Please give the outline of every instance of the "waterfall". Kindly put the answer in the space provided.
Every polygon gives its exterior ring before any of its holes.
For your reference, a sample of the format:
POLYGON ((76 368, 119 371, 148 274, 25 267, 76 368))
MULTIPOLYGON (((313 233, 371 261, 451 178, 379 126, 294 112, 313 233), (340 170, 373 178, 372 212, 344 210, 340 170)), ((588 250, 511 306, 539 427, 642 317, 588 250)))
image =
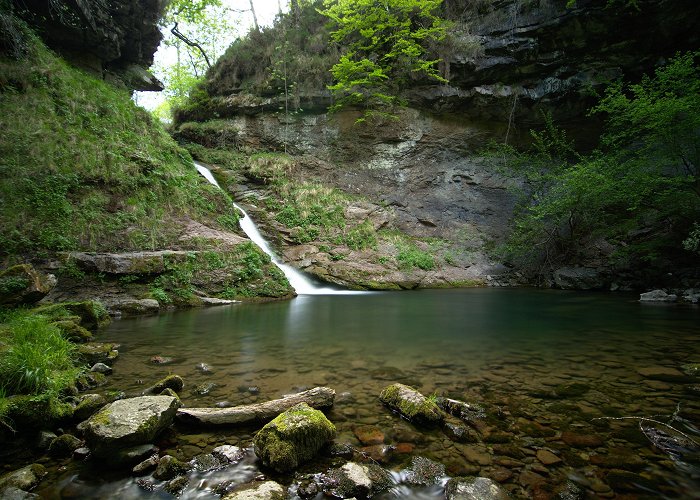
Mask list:
MULTIPOLYGON (((334 288, 317 286, 308 276, 291 266, 282 262, 272 249, 269 243, 261 234, 254 222, 244 209, 234 202, 233 205, 240 211, 243 216, 239 221, 241 228, 248 237, 266 254, 270 257, 273 263, 282 271, 292 287, 298 295, 319 295, 342 294, 351 294, 368 293, 348 290, 339 290, 334 288)), ((212 184, 221 188, 209 169, 196 162, 194 164, 198 172, 212 184)))

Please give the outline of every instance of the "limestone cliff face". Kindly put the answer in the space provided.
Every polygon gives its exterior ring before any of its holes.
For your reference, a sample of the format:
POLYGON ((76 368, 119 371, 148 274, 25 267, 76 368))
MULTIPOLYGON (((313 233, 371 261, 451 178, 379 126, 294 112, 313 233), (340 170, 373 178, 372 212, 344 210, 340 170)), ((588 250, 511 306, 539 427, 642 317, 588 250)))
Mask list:
POLYGON ((153 56, 162 38, 157 23, 166 4, 165 0, 86 1, 80 0, 40 1, 14 0, 15 13, 23 18, 34 28, 45 43, 74 65, 101 75, 107 79, 120 81, 128 87, 137 90, 162 90, 162 84, 147 71, 153 62, 153 56))

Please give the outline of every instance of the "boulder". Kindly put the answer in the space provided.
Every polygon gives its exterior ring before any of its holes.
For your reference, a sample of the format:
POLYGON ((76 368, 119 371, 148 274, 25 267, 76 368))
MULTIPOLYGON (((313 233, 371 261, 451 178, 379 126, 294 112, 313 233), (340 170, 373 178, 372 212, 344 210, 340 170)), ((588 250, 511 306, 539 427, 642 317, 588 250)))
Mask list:
POLYGON ((222 497, 222 500, 283 500, 287 498, 286 491, 284 487, 278 483, 273 481, 266 481, 259 483, 253 483, 246 485, 239 489, 222 497))
POLYGON ((445 488, 445 496, 447 500, 506 500, 510 498, 507 492, 493 480, 482 477, 472 477, 470 478, 453 478, 448 481, 445 488))
POLYGON ((82 446, 82 442, 76 437, 70 434, 64 434, 57 437, 50 444, 48 451, 51 456, 59 458, 63 458, 71 456, 75 450, 82 446))
POLYGON ((4 500, 22 500, 39 499, 40 497, 36 494, 27 492, 18 488, 14 487, 9 487, 4 489, 0 490, 0 497, 4 500))
POLYGON ((555 285, 561 289, 578 290, 600 289, 605 287, 605 282, 604 277, 600 271, 594 268, 580 267, 564 267, 554 271, 553 276, 555 285))
POLYGON ((82 421, 88 418, 101 408, 107 404, 107 400, 100 394, 85 394, 81 399, 74 411, 74 419, 77 421, 82 421))
POLYGON ((353 462, 349 462, 338 468, 332 469, 327 472, 321 477, 321 482, 325 493, 336 498, 369 498, 388 489, 394 484, 390 474, 382 468, 374 464, 364 465, 353 462))
POLYGON ((424 457, 418 456, 412 458, 411 466, 406 470, 406 483, 417 486, 431 486, 439 483, 446 474, 444 465, 424 457))
POLYGON ((176 398, 168 396, 144 396, 134 398, 118 400, 108 405, 90 418, 84 428, 84 435, 86 440, 96 456, 108 459, 114 451, 148 443, 152 441, 159 432, 171 425, 180 402, 176 398))
POLYGON ((79 345, 77 349, 79 360, 92 367, 97 363, 111 364, 118 356, 118 352, 119 344, 107 343, 92 342, 79 345))
POLYGON ((188 472, 193 468, 190 464, 182 462, 170 455, 165 455, 159 459, 155 472, 153 474, 153 478, 160 480, 171 480, 178 476, 188 472))
POLYGON ((700 289, 688 289, 684 291, 682 296, 684 301, 691 303, 696 304, 700 302, 700 289))
POLYGON ((58 327, 64 337, 73 342, 78 343, 87 342, 93 340, 93 336, 91 332, 74 321, 70 320, 59 320, 52 323, 54 326, 58 327))
POLYGON ((184 388, 184 382, 182 378, 178 375, 174 374, 170 374, 162 379, 152 386, 144 390, 144 394, 150 393, 153 394, 158 394, 166 389, 170 389, 178 393, 184 388))
POLYGON ((160 305, 157 300, 149 298, 142 299, 128 298, 120 298, 107 301, 105 304, 109 313, 115 316, 134 316, 152 314, 158 313, 160 309, 160 305))
POLYGON ((0 491, 13 487, 18 489, 27 491, 32 489, 38 485, 41 480, 47 473, 46 469, 41 464, 32 464, 8 473, 0 477, 0 491))
POLYGON ((669 294, 663 290, 657 289, 644 293, 640 294, 639 302, 676 302, 678 296, 674 294, 669 294))
POLYGON ((58 320, 65 320, 66 312, 78 318, 81 326, 90 330, 106 326, 111 320, 107 310, 101 302, 93 300, 84 300, 86 301, 64 302, 42 306, 34 309, 34 312, 52 317, 58 320))
POLYGON ((444 415, 436 403, 429 399, 413 388, 402 384, 394 384, 385 388, 380 395, 380 401, 393 410, 399 413, 405 418, 414 423, 425 425, 437 425, 443 421, 444 415))
POLYGON ((29 264, 22 264, 8 268, 0 273, 0 305, 11 305, 15 306, 20 305, 34 304, 46 296, 55 286, 57 281, 54 275, 41 273, 37 271, 29 264))
POLYGON ((324 444, 333 439, 336 431, 335 427, 325 416, 321 411, 313 409, 305 403, 300 403, 281 414, 263 427, 256 435, 253 441, 255 454, 262 460, 263 464, 280 472, 288 472, 314 457, 324 444))

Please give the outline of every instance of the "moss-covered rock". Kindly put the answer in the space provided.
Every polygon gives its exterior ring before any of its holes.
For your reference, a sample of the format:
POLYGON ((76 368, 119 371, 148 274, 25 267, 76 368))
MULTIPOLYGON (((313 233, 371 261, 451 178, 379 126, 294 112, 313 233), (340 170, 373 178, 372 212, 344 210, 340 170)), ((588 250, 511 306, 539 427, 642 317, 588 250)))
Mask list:
POLYGON ((13 487, 27 491, 32 489, 38 485, 41 480, 47 473, 45 467, 40 464, 32 464, 22 468, 8 473, 0 477, 0 491, 6 488, 13 487))
POLYGON ((62 458, 68 457, 72 455, 73 451, 81 447, 82 443, 78 438, 70 434, 63 434, 63 435, 56 437, 51 443, 48 450, 49 454, 53 456, 53 457, 62 458))
POLYGON ((80 317, 80 325, 91 330, 105 326, 110 323, 111 319, 104 305, 98 301, 90 300, 85 301, 67 302, 58 303, 44 306, 34 309, 34 311, 40 314, 55 318, 58 320, 63 319, 68 315, 71 315, 80 317))
POLYGON ((0 304, 11 305, 21 305, 32 304, 39 301, 49 293, 56 285, 56 279, 53 275, 41 273, 37 271, 29 264, 22 264, 8 268, 0 273, 0 304))
POLYGON ((380 395, 380 401, 393 410, 397 412, 410 421, 417 424, 426 425, 437 425, 443 421, 444 415, 438 406, 430 399, 424 396, 414 388, 401 384, 394 384, 385 388, 380 395))
POLYGON ((162 379, 152 386, 146 389, 144 392, 145 393, 159 394, 166 389, 170 389, 178 394, 184 387, 184 382, 182 378, 178 375, 174 374, 170 374, 162 379))
POLYGON ((73 411, 73 407, 69 404, 47 396, 19 395, 13 395, 5 400, 6 404, 4 419, 8 424, 12 426, 17 430, 24 430, 44 428, 67 421, 72 417, 73 411))
POLYGON ((186 473, 193 468, 188 464, 180 461, 176 458, 170 455, 161 456, 154 474, 153 472, 153 477, 159 480, 169 480, 186 473))
POLYGON ((55 326, 58 327, 64 337, 72 342, 79 343, 88 342, 94 339, 91 332, 74 321, 70 320, 61 320, 51 323, 55 326))
POLYGON ((144 396, 133 398, 118 400, 106 406, 87 421, 84 430, 85 439, 96 456, 107 458, 116 450, 130 447, 151 442, 159 432, 171 425, 180 402, 175 398, 167 396, 144 396))
POLYGON ((79 345, 77 349, 79 360, 88 365, 91 366, 97 363, 104 363, 110 365, 118 356, 118 352, 119 344, 107 343, 90 342, 85 344, 79 345))
POLYGON ((74 411, 74 419, 78 421, 82 421, 88 418, 101 408, 107 404, 107 400, 100 394, 85 394, 81 399, 74 411))
POLYGON ((256 435, 253 441, 255 454, 262 460, 263 464, 280 472, 288 472, 314 457, 324 444, 333 439, 336 431, 335 427, 325 416, 321 411, 313 409, 305 403, 300 403, 281 414, 262 428, 256 435))

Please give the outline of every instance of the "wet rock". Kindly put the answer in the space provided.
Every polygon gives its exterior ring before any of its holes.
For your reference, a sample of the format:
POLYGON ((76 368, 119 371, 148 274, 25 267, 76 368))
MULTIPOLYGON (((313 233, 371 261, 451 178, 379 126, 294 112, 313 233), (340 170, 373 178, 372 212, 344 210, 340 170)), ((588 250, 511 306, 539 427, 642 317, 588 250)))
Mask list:
POLYGON ((351 459, 356 451, 353 446, 347 443, 333 443, 328 449, 327 454, 332 457, 351 459))
POLYGON ((152 386, 144 390, 144 394, 149 393, 153 394, 157 394, 168 388, 178 393, 184 388, 184 382, 182 378, 178 375, 174 374, 170 374, 156 383, 152 386))
POLYGON ((96 456, 109 459, 115 449, 122 449, 151 442, 159 432, 171 425, 180 402, 175 398, 166 396, 144 396, 128 399, 118 400, 106 406, 88 420, 84 430, 86 440, 96 456))
POLYGON ((364 465, 353 462, 348 462, 341 467, 330 470, 322 476, 321 481, 323 485, 323 489, 326 494, 338 498, 368 498, 381 492, 386 490, 392 486, 393 482, 389 473, 377 465, 372 464, 364 465))
POLYGON ((385 439, 385 435, 378 427, 371 425, 362 426, 354 427, 353 431, 355 435, 362 444, 366 446, 370 445, 374 445, 383 443, 385 439))
POLYGON ((212 453, 217 459, 223 463, 235 463, 241 460, 245 456, 246 452, 237 446, 229 445, 222 445, 213 449, 212 453))
POLYGON ((321 411, 313 409, 305 403, 300 403, 284 412, 267 424, 255 435, 253 442, 255 454, 262 460, 263 464, 280 472, 288 472, 314 457, 324 444, 332 440, 336 432, 335 427, 325 416, 321 411))
POLYGON ((81 398, 74 411, 74 419, 78 421, 82 421, 88 418, 101 408, 107 404, 106 398, 99 394, 84 394, 81 398))
POLYGON ((73 455, 72 456, 74 460, 82 461, 83 460, 87 459, 87 458, 90 454, 90 449, 86 447, 79 447, 73 451, 73 455))
POLYGON ((0 477, 0 492, 6 488, 13 487, 22 490, 28 491, 36 487, 42 479, 46 476, 47 472, 43 465, 37 464, 32 464, 8 473, 0 477))
POLYGON ((31 500, 41 498, 36 494, 27 492, 18 488, 14 487, 9 487, 0 490, 0 497, 4 500, 31 500))
POLYGON ((143 475, 156 468, 159 462, 159 457, 157 454, 153 454, 133 467, 132 470, 133 474, 138 475, 143 475))
POLYGON ((683 300, 690 303, 696 304, 700 302, 700 289, 688 289, 683 292, 683 300))
POLYGON ((582 396, 590 390, 590 386, 587 384, 576 382, 572 383, 564 384, 559 385, 554 388, 554 395, 559 398, 577 398, 582 396))
POLYGON ((182 462, 170 455, 165 455, 159 459, 155 472, 153 474, 153 478, 160 480, 170 480, 182 474, 189 472, 192 468, 190 464, 182 462))
POLYGON ((167 482, 164 486, 164 490, 174 496, 179 496, 189 483, 189 479, 186 475, 181 475, 167 482))
POLYGON ((207 395, 217 387, 217 384, 212 382, 207 382, 198 385, 192 390, 193 394, 200 395, 207 395))
POLYGON ((561 436, 562 441, 569 446, 577 448, 584 448, 588 447, 593 448, 598 447, 603 445, 603 440, 598 436, 594 434, 579 434, 569 431, 564 431, 561 436))
POLYGON ((606 284, 604 275, 598 269, 583 267, 564 267, 554 271, 553 276, 555 285, 559 288, 573 290, 581 290, 600 289, 604 288, 606 284))
POLYGON ((212 366, 206 363, 198 363, 195 367, 196 370, 201 372, 202 373, 210 373, 213 371, 212 366))
POLYGON ((411 422, 423 425, 436 425, 442 422, 444 415, 438 406, 432 401, 413 388, 402 384, 394 384, 385 388, 380 395, 380 401, 392 410, 396 411, 411 422))
POLYGON ((286 500, 286 489, 278 483, 273 481, 265 481, 260 483, 253 483, 245 485, 237 490, 222 497, 222 500, 286 500))
POLYGON ((554 498, 558 500, 583 500, 587 498, 586 490, 572 481, 568 481, 558 486, 554 491, 554 498))
POLYGON ((214 404, 214 406, 217 408, 229 408, 234 406, 234 404, 232 402, 228 401, 219 401, 214 404))
POLYGON ((520 474, 518 478, 518 482, 525 488, 532 489, 537 489, 543 485, 547 482, 546 478, 539 474, 531 470, 523 470, 520 474))
POLYGON ((445 475, 445 466, 442 464, 421 456, 413 457, 410 467, 406 471, 406 477, 405 481, 409 484, 417 486, 429 486, 438 484, 445 475))
POLYGON ((54 432, 48 431, 40 431, 37 436, 35 442, 35 447, 41 450, 47 450, 51 443, 57 436, 54 432))
POLYGON ((473 429, 463 424, 446 421, 443 426, 443 430, 450 440, 462 443, 473 443, 478 442, 478 437, 473 429))
POLYGON ((689 363, 681 366, 681 370, 687 375, 691 377, 696 377, 700 376, 700 363, 689 363))
POLYGON ((113 371, 112 367, 109 366, 103 363, 99 362, 100 363, 95 363, 90 369, 91 372, 94 372, 106 374, 111 374, 113 371))
POLYGON ((14 305, 12 306, 33 304, 45 297, 55 286, 57 282, 55 275, 41 273, 36 270, 29 264, 21 264, 8 268, 0 273, 0 305, 14 305))
POLYGON ((481 446, 461 445, 456 445, 462 455, 468 462, 484 466, 490 465, 492 463, 493 459, 491 455, 487 450, 487 449, 481 446))
POLYGON ((537 450, 536 456, 539 461, 543 464, 547 466, 558 464, 562 462, 562 459, 550 451, 543 449, 539 449, 541 450, 537 450))
POLYGON ((160 305, 157 300, 149 298, 142 299, 128 298, 120 298, 118 299, 113 299, 104 303, 110 313, 115 316, 135 316, 153 314, 159 313, 160 305))
POLYGON ((379 463, 387 463, 391 460, 395 447, 390 445, 382 444, 360 447, 357 451, 363 460, 370 460, 379 463))
POLYGON ((174 362, 174 358, 165 356, 155 355, 150 358, 150 362, 154 364, 161 364, 165 365, 174 362))
POLYGON ((78 377, 76 381, 76 386, 79 391, 84 391, 89 390, 105 385, 107 382, 107 378, 105 374, 97 372, 85 372, 78 377))
POLYGON ((180 401, 180 397, 179 396, 175 391, 170 388, 165 388, 157 395, 174 397, 180 401))
POLYGON ((647 464, 641 457, 625 449, 620 448, 611 450, 609 454, 606 455, 598 454, 590 456, 590 463, 604 468, 613 469, 618 469, 636 471, 643 469, 647 464))
POLYGON ((474 404, 454 399, 442 397, 436 398, 436 403, 441 409, 467 423, 472 424, 485 418, 486 414, 484 408, 478 404, 474 404))
POLYGON ((73 453, 73 451, 81 447, 82 443, 80 439, 70 434, 64 434, 54 439, 49 447, 48 451, 51 456, 58 458, 70 457, 73 453))
POLYGON ((52 325, 56 326, 64 337, 69 340, 76 343, 81 343, 88 342, 93 340, 93 335, 91 332, 74 321, 70 320, 60 320, 52 322, 52 325))
POLYGON ((321 491, 321 487, 312 477, 304 479, 300 482, 297 488, 297 494, 303 499, 307 499, 316 497, 321 491))
POLYGON ((493 480, 482 477, 470 478, 453 478, 448 481, 445 488, 445 496, 447 500, 506 500, 510 498, 507 492, 493 480))
POLYGON ((644 293, 640 294, 639 302, 676 302, 678 296, 674 294, 669 294, 663 290, 657 289, 649 292, 644 293))
POLYGON ((77 352, 80 361, 90 366, 92 366, 98 363, 110 364, 116 360, 119 354, 118 351, 119 344, 90 342, 88 343, 78 345, 77 352))
POLYGON ((640 489, 650 491, 656 491, 658 485, 653 481, 641 475, 635 473, 622 470, 612 470, 605 477, 606 482, 615 492, 639 492, 640 489))
POLYGON ((497 466, 492 469, 489 475, 494 480, 500 483, 508 482, 513 476, 513 472, 510 470, 504 467, 497 466))

